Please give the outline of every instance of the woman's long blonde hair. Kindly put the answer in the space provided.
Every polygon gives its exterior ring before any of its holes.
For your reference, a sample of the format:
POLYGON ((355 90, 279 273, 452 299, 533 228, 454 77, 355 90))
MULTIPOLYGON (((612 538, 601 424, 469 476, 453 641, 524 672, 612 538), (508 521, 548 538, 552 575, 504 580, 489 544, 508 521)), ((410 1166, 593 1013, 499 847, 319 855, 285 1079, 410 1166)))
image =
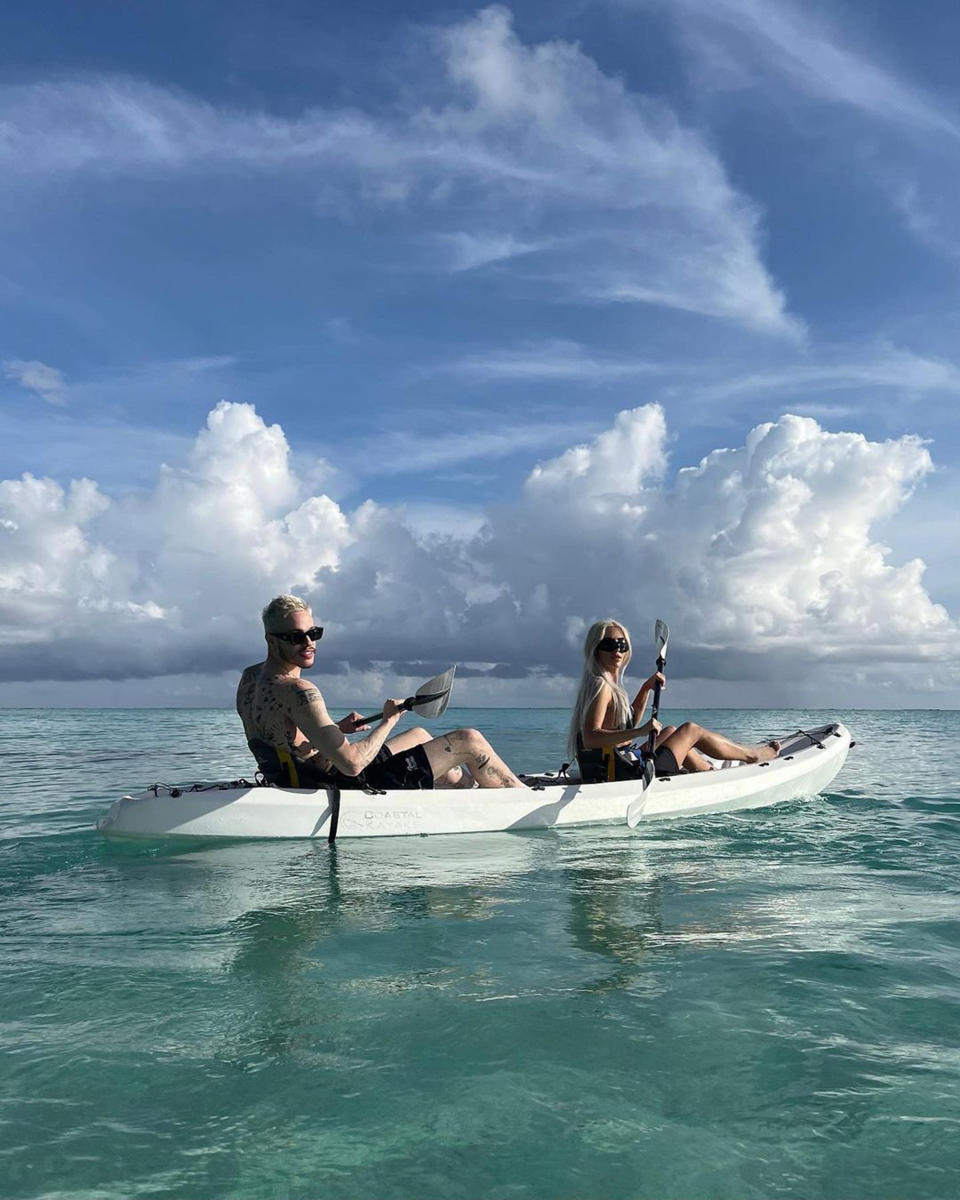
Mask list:
POLYGON ((621 622, 612 618, 607 618, 593 623, 587 633, 583 647, 584 665, 569 729, 567 751, 571 758, 576 755, 578 748, 578 737, 582 737, 586 715, 605 683, 612 691, 615 710, 615 717, 620 727, 626 729, 632 724, 632 710, 625 688, 599 666, 596 649, 610 627, 619 628, 628 644, 624 665, 625 670, 632 654, 632 644, 629 632, 621 622))

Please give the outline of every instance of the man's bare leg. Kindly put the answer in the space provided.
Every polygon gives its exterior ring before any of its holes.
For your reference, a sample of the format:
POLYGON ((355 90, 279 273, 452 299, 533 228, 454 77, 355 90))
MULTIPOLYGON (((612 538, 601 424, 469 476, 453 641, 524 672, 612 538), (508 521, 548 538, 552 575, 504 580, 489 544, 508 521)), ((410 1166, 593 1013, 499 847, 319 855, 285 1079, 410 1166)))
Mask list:
POLYGON ((779 742, 749 747, 738 744, 723 736, 691 722, 685 722, 662 743, 671 750, 678 763, 683 763, 691 750, 700 750, 712 757, 726 761, 741 761, 747 763, 756 763, 770 760, 776 757, 780 748, 779 742))
MULTIPOLYGON (((390 739, 385 744, 392 754, 402 753, 418 745, 425 745, 435 739, 432 734, 422 727, 414 727, 390 739)), ((435 786, 439 788, 457 788, 470 789, 475 786, 472 775, 459 764, 439 775, 435 773, 435 786)))
POLYGON ((495 752, 484 736, 475 729, 466 728, 456 730, 424 743, 424 749, 437 781, 453 768, 464 765, 481 788, 521 788, 526 787, 495 752))

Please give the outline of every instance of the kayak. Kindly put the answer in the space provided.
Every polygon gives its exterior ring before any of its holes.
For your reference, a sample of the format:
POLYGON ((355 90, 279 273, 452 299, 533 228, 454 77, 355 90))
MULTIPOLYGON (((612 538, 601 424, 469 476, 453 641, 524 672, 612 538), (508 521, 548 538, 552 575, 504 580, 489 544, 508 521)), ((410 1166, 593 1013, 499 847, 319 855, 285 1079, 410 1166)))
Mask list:
POLYGON ((293 789, 235 781, 174 786, 156 785, 139 794, 123 796, 98 822, 99 831, 109 837, 289 838, 316 839, 329 837, 332 825, 340 838, 454 834, 625 823, 630 808, 631 824, 767 806, 821 792, 839 773, 852 743, 849 731, 839 723, 782 736, 779 756, 763 764, 726 764, 712 771, 656 778, 645 788, 643 779, 585 784, 574 774, 547 773, 522 776, 529 789, 451 789, 372 791, 333 788, 293 789))

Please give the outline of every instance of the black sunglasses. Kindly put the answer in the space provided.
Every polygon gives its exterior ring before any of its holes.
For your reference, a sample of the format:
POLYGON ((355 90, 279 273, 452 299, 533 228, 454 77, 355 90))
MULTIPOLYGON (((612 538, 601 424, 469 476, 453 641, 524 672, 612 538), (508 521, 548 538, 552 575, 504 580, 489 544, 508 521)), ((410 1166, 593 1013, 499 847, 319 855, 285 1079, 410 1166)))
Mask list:
POLYGON ((629 644, 625 638, 606 637, 600 640, 597 647, 598 651, 611 652, 618 651, 622 653, 628 652, 629 648, 629 644))
POLYGON ((289 644, 303 646, 309 640, 313 642, 319 641, 323 635, 323 627, 315 626, 306 630, 298 630, 300 629, 272 633, 273 636, 285 641, 289 644))

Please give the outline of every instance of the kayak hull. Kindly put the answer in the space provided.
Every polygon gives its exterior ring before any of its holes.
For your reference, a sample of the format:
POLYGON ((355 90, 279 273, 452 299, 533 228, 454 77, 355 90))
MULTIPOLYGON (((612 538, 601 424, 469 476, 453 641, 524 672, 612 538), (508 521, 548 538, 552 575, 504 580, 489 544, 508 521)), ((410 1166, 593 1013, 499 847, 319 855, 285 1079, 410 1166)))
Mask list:
MULTIPOLYGON (((586 784, 549 775, 526 777, 534 785, 529 789, 433 789, 370 793, 359 790, 341 791, 338 838, 432 835, 625 823, 627 807, 639 799, 642 806, 640 822, 767 806, 823 790, 841 769, 852 741, 848 729, 838 724, 783 738, 780 756, 767 764, 739 764, 708 772, 657 779, 644 791, 640 780, 586 784)), ((98 823, 98 829, 107 837, 293 838, 305 840, 329 836, 333 793, 326 789, 311 790, 225 784, 206 784, 180 788, 158 787, 118 800, 98 823)))

